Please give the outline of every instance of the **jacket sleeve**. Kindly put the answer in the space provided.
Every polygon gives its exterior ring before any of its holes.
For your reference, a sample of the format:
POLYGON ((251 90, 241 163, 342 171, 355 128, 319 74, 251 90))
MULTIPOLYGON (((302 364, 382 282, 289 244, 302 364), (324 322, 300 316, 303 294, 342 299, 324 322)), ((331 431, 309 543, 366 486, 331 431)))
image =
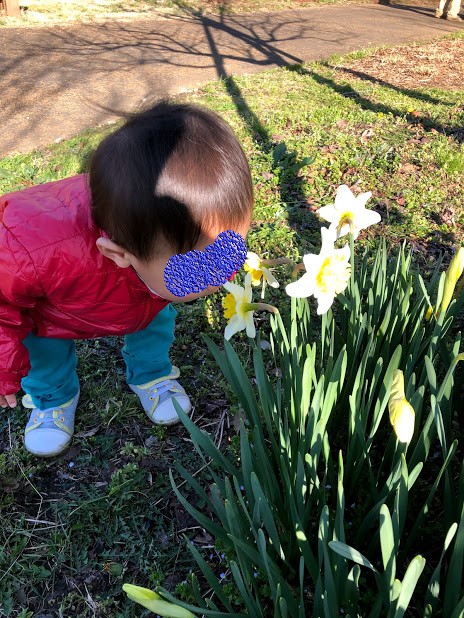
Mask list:
POLYGON ((28 311, 36 305, 43 293, 33 262, 25 247, 21 245, 12 233, 4 227, 0 225, 0 394, 4 395, 16 393, 19 389, 21 378, 26 375, 30 367, 28 352, 22 341, 33 329, 33 322, 28 311))

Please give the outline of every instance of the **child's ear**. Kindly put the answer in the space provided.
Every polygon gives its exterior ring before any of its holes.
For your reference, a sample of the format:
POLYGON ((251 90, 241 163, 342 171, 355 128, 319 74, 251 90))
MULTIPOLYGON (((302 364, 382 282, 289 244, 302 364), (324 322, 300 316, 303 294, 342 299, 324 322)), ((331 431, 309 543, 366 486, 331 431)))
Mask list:
POLYGON ((118 266, 121 268, 126 268, 131 266, 131 254, 107 237, 101 237, 96 240, 96 245, 101 254, 110 259, 118 266))

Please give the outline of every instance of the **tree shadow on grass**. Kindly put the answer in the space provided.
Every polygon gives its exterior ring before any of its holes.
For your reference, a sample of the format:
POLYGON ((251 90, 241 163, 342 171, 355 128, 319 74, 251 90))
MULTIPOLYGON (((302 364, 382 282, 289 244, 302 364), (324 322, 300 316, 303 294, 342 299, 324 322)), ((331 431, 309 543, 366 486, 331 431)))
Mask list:
MULTIPOLYGON (((223 57, 214 37, 222 27, 230 29, 229 25, 195 12, 192 16, 202 24, 218 77, 222 78, 227 91, 240 117, 246 122, 252 136, 264 152, 273 156, 273 172, 277 174, 277 184, 282 205, 286 209, 288 224, 298 232, 305 226, 320 228, 320 221, 307 208, 307 200, 298 170, 299 161, 295 153, 289 152, 285 142, 276 140, 278 136, 273 136, 251 108, 233 76, 228 74, 223 57), (304 210, 305 223, 301 222, 302 206, 304 210)), ((405 112, 387 104, 375 102, 351 85, 340 84, 316 71, 308 69, 300 64, 292 63, 292 58, 283 54, 269 42, 263 42, 259 50, 266 55, 273 64, 312 78, 317 83, 343 96, 353 98, 362 109, 403 118, 405 112)), ((387 88, 397 94, 402 94, 418 101, 424 101, 430 104, 447 104, 440 97, 412 89, 398 87, 384 80, 376 79, 365 73, 344 67, 344 72, 353 77, 387 88)), ((462 127, 437 121, 423 114, 411 116, 410 121, 412 125, 421 126, 427 131, 433 130, 452 137, 459 142, 463 136, 462 127)), ((443 238, 445 247, 449 247, 453 234, 446 234, 447 238, 443 238)), ((297 235, 298 248, 301 252, 302 248, 297 235)), ((435 251, 436 242, 434 238, 432 250, 435 251)), ((330 64, 325 65, 331 68, 330 64)))
MULTIPOLYGON (((351 84, 340 84, 316 71, 308 69, 300 64, 284 68, 290 71, 310 77, 317 83, 330 89, 344 97, 353 99, 361 109, 393 116, 397 118, 404 118, 405 114, 403 110, 396 109, 390 105, 372 100, 351 84)), ((381 86, 408 97, 434 104, 448 104, 439 98, 411 89, 400 88, 390 83, 361 72, 345 67, 341 69, 337 67, 338 70, 356 78, 381 86)), ((411 119, 411 124, 420 125, 426 130, 431 130, 454 137, 458 142, 463 140, 462 126, 439 122, 425 115, 416 112, 411 119)), ((336 68, 328 63, 322 63, 326 67, 330 69, 336 68)))
MULTIPOLYGON (((242 92, 235 78, 227 72, 223 59, 215 42, 214 33, 218 26, 216 22, 203 15, 197 13, 194 17, 202 23, 214 62, 217 74, 222 80, 229 96, 235 107, 238 114, 246 124, 253 139, 263 152, 272 156, 272 171, 277 177, 277 185, 280 197, 280 201, 287 214, 287 224, 296 231, 301 231, 301 211, 304 210, 304 219, 311 219, 310 223, 306 222, 307 227, 319 227, 316 216, 307 209, 307 200, 303 187, 302 179, 298 174, 299 170, 310 163, 309 157, 304 159, 299 158, 296 152, 288 149, 287 144, 277 136, 272 135, 250 106, 242 92)), ((293 66, 294 58, 280 51, 267 43, 257 43, 261 52, 267 56, 270 63, 283 67, 293 66)), ((295 242, 301 255, 307 247, 303 239, 297 234, 295 238, 295 242)), ((280 220, 264 222, 270 232, 280 225, 280 220)))

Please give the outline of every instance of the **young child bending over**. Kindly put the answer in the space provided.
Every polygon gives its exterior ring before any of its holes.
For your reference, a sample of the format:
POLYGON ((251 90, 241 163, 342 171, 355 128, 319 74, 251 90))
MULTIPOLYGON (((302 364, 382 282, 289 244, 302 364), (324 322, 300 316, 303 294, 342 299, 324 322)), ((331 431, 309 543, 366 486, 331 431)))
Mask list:
POLYGON ((74 340, 125 334, 123 353, 129 387, 137 394, 148 417, 155 423, 169 425, 179 420, 172 401, 173 397, 187 414, 191 407, 188 395, 178 381, 180 370, 170 364, 169 350, 174 338, 175 311, 170 302, 186 302, 213 293, 242 267, 246 257, 245 237, 249 228, 253 203, 253 192, 248 162, 230 127, 217 114, 198 106, 162 101, 152 108, 127 118, 124 125, 102 141, 91 158, 89 173, 29 188, 0 197, 0 406, 17 406, 17 393, 21 386, 25 394, 21 402, 32 411, 25 430, 25 446, 30 453, 46 457, 60 454, 71 442, 79 393, 74 340))

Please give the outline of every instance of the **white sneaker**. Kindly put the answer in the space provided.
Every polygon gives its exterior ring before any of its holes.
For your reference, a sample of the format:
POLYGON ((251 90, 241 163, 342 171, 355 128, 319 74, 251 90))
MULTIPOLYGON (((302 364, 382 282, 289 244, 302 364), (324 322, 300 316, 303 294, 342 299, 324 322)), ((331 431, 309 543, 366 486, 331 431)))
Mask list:
POLYGON ((182 386, 177 382, 176 378, 180 376, 180 370, 176 367, 172 367, 171 373, 167 376, 162 377, 141 385, 128 385, 133 392, 137 394, 147 415, 153 423, 163 425, 171 425, 176 423, 180 420, 173 403, 174 398, 187 415, 191 410, 191 403, 189 398, 182 386))
POLYGON ((31 414, 25 430, 25 448, 32 454, 43 457, 52 457, 60 454, 70 445, 74 431, 74 423, 75 411, 77 407, 80 395, 79 391, 75 397, 60 406, 53 408, 49 408, 42 410, 35 407, 29 395, 26 395, 22 400, 24 407, 32 408, 31 414))

